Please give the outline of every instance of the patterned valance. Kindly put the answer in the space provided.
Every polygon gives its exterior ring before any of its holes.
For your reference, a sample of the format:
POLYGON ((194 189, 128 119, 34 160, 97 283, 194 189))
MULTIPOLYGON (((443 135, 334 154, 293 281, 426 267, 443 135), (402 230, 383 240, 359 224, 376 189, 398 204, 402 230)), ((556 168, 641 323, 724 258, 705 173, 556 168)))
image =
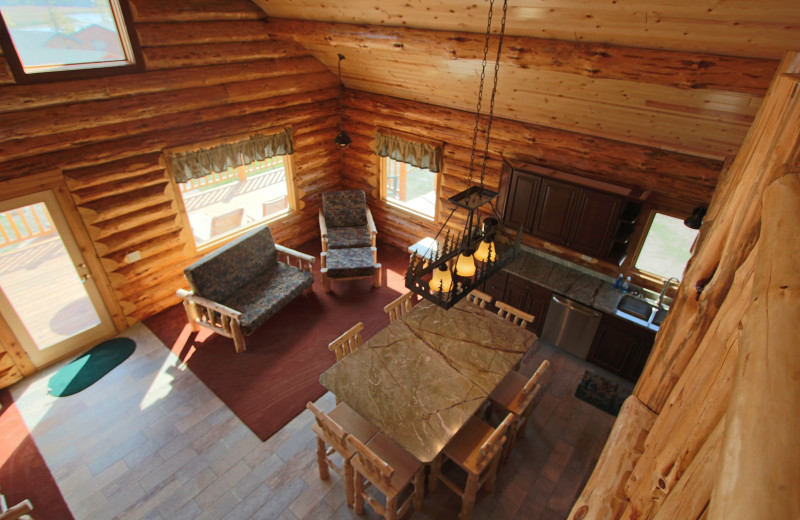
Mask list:
POLYGON ((427 169, 433 172, 439 172, 441 168, 441 147, 417 142, 410 141, 396 135, 391 135, 383 134, 378 131, 376 137, 374 150, 376 154, 382 157, 387 157, 410 164, 417 167, 427 169))
POLYGON ((285 155, 293 153, 293 145, 290 131, 287 129, 279 133, 268 135, 257 134, 251 136, 247 139, 233 143, 228 143, 187 152, 171 154, 172 167, 176 182, 181 183, 186 182, 193 178, 200 178, 215 172, 221 172, 230 167, 236 167, 267 159, 277 155, 285 155))

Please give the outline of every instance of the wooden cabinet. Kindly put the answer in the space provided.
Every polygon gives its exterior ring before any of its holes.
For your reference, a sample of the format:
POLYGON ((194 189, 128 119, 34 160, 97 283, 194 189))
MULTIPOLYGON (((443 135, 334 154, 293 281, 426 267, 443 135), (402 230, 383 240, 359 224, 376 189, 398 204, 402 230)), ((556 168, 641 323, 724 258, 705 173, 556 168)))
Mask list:
POLYGON ((505 165, 510 177, 504 210, 504 224, 513 229, 518 229, 554 243, 597 258, 601 258, 620 263, 626 252, 628 240, 641 205, 616 193, 609 193, 563 180, 556 175, 574 180, 577 176, 537 167, 520 168, 505 165))
POLYGON ((536 208, 536 200, 540 190, 541 178, 537 176, 529 174, 519 170, 512 171, 509 189, 509 193, 513 195, 508 201, 506 205, 504 224, 511 229, 515 231, 522 227, 523 231, 529 232, 533 224, 534 212, 536 208))
POLYGON ((643 369, 655 339, 655 332, 618 317, 610 315, 604 315, 598 329, 587 357, 588 361, 623 377, 633 382, 637 380, 643 369))
POLYGON ((505 271, 500 271, 492 276, 486 281, 482 290, 487 294, 493 297, 493 300, 504 300, 505 292, 507 281, 509 274, 505 271))
POLYGON ((509 274, 507 283, 502 301, 534 316, 535 320, 529 328, 539 336, 542 331, 549 303, 552 297, 552 293, 550 290, 512 274, 509 274))

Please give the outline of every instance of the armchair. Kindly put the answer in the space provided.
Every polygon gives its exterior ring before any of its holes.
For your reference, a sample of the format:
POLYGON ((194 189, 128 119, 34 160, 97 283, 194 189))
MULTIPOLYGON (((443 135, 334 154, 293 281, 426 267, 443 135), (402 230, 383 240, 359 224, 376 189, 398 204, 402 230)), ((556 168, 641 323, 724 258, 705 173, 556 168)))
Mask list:
POLYGON ((322 193, 322 206, 319 211, 319 219, 323 252, 333 249, 376 247, 377 230, 370 210, 366 203, 366 198, 364 190, 348 190, 344 191, 322 193))

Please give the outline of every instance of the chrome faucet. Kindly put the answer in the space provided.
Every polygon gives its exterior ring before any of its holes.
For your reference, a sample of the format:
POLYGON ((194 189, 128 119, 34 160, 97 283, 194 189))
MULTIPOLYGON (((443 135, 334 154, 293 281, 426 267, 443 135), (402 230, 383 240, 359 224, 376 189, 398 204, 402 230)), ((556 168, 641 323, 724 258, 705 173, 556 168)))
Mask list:
POLYGON ((659 296, 658 303, 658 309, 662 308, 663 300, 670 285, 672 281, 676 281, 676 282, 680 283, 680 279, 676 277, 671 277, 666 280, 659 296))

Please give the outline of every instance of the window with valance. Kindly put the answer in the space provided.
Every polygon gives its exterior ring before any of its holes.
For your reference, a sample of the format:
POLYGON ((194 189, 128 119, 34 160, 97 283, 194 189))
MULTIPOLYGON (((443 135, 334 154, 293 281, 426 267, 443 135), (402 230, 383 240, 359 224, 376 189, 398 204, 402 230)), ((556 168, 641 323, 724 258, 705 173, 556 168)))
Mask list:
POLYGON ((287 213, 294 205, 294 187, 291 156, 293 152, 292 136, 289 128, 276 133, 251 135, 245 138, 234 138, 227 142, 218 142, 210 146, 184 147, 167 151, 166 156, 186 213, 197 246, 212 245, 218 240, 235 235, 263 222, 271 221, 287 213))
POLYGON ((439 174, 442 168, 442 145, 422 139, 416 140, 414 136, 377 131, 374 147, 375 153, 381 157, 381 197, 391 205, 429 219, 435 219, 437 214, 438 198, 439 174))

